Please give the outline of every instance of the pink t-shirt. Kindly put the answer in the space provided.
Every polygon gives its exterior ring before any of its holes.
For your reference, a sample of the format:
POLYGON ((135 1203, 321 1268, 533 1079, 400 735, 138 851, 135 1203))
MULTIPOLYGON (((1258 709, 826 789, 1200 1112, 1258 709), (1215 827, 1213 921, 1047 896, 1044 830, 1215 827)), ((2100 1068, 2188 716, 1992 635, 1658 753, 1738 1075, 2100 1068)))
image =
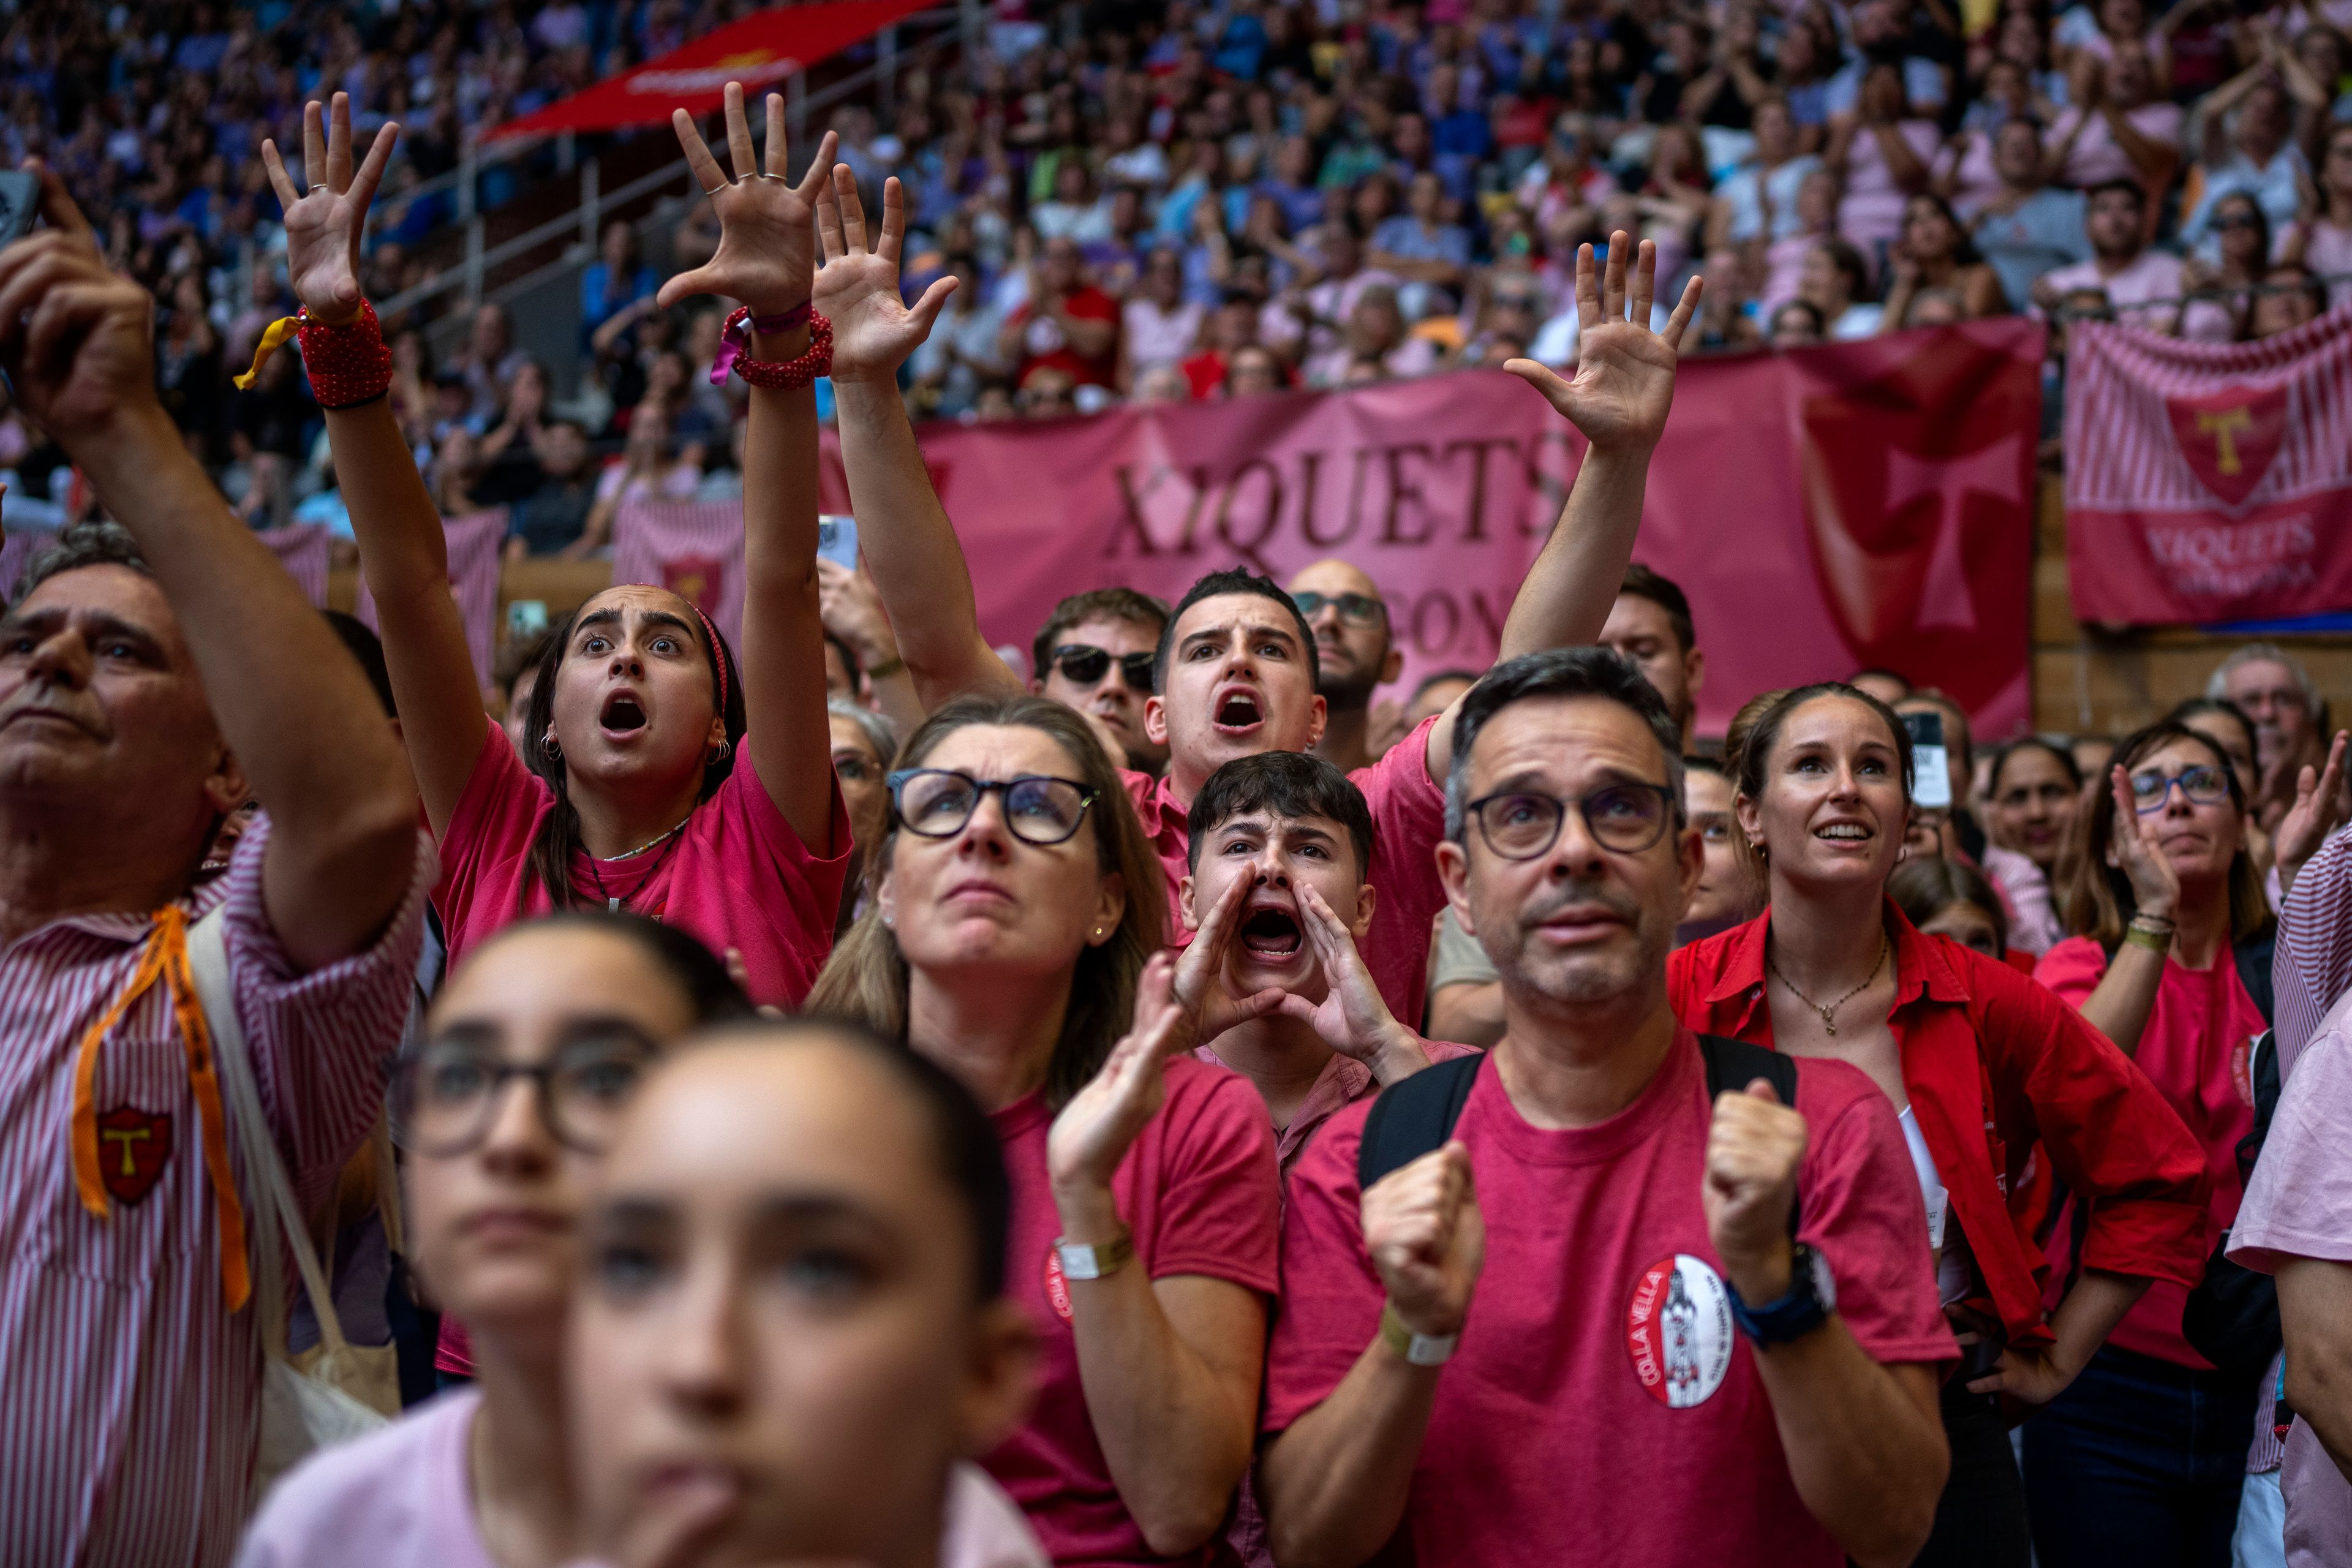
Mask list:
MULTIPOLYGON (((316 1453, 271 1492, 241 1546, 236 1568, 294 1568, 352 1560, 353 1542, 366 1542, 365 1561, 374 1568, 497 1568, 477 1523, 468 1460, 468 1439, 482 1396, 473 1388, 445 1393, 375 1434, 316 1453)), ((976 1466, 958 1464, 950 1473, 939 1559, 940 1568, 1044 1568, 1046 1560, 1015 1508, 976 1466)))
MULTIPOLYGON (((1442 1373, 1404 1515, 1420 1563, 1517 1568, 1530 1562, 1841 1566, 1846 1556, 1798 1497, 1752 1352, 1733 1325, 1701 1205, 1709 1108, 1696 1036, 1680 1028, 1664 1067, 1630 1106, 1602 1124, 1570 1131, 1536 1129, 1519 1116, 1493 1069, 1479 1072, 1454 1132, 1468 1147, 1487 1236, 1484 1267, 1454 1358, 1442 1373)), ((1863 1073, 1842 1062, 1801 1060, 1797 1103, 1811 1130, 1800 1179, 1801 1237, 1827 1256, 1836 1281, 1839 1316, 1879 1363, 1945 1363, 1957 1353, 1937 1300, 1918 1189, 1891 1103, 1863 1073)), ((1384 1292, 1362 1248, 1356 1163, 1368 1103, 1359 1102, 1328 1122, 1292 1173, 1285 1226, 1284 1300, 1271 1348, 1264 1430, 1281 1433, 1336 1389, 1374 1335, 1384 1292)))
MULTIPOLYGON (((1868 255, 1880 241, 1899 238, 1907 196, 1895 179, 1875 132, 1865 125, 1855 131, 1850 144, 1844 174, 1844 193, 1839 206, 1838 226, 1841 236, 1868 255)), ((1901 121, 1894 128, 1899 140, 1906 143, 1923 166, 1932 166, 1940 138, 1934 121, 1913 120, 1901 121)))
MULTIPOLYGON (((734 768, 710 798, 698 805, 674 840, 625 861, 597 862, 575 854, 573 888, 589 900, 618 896, 628 908, 692 933, 722 958, 730 948, 740 952, 753 1002, 792 1008, 801 1003, 827 955, 852 841, 837 784, 832 795, 832 857, 814 856, 763 788, 747 750, 738 746, 734 768)), ((434 897, 447 929, 451 967, 485 938, 522 915, 547 911, 546 890, 527 876, 528 852, 555 801, 548 784, 527 770, 498 728, 489 726, 488 738, 439 847, 444 872, 434 897)))
MULTIPOLYGON (((1021 1506, 1050 1555, 1059 1563, 1209 1563, 1216 1542, 1182 1559, 1165 1559, 1151 1552, 1117 1490, 1088 1414, 1071 1325, 1069 1295, 1054 1246, 1062 1230, 1047 1175, 1046 1143, 1053 1114, 1039 1092, 993 1113, 1013 1194, 1005 1289, 1030 1311, 1042 1337, 1039 1398, 1026 1426, 983 1460, 986 1469, 1021 1506)), ((1119 1215, 1134 1235, 1135 1262, 1152 1279, 1192 1274, 1227 1280, 1272 1299, 1276 1290, 1279 1202, 1273 1136, 1264 1103, 1247 1079, 1185 1057, 1165 1069, 1166 1099, 1123 1160, 1112 1183, 1119 1215)))
MULTIPOLYGON (((2253 1108, 2249 1066, 2252 1042, 2268 1025, 2240 980, 2231 949, 2225 943, 2207 971, 2189 971, 2168 957, 2134 1060, 2186 1124, 2204 1152, 2211 1184, 2207 1215, 2214 1234, 2231 1224, 2242 1195, 2235 1154, 2237 1143, 2252 1128, 2253 1108)), ((2108 1343, 2187 1367, 2210 1369, 2179 1331, 2188 1288, 2162 1279, 2154 1281, 2109 1337, 2108 1343)), ((2105 973, 2109 960, 2098 942, 2088 937, 2073 937, 2053 947, 2035 968, 2034 978, 2079 1010, 2105 973)), ((2069 1272, 2063 1252, 2073 1226, 2062 1216, 2051 1242, 2053 1277, 2063 1281, 2069 1272)))
MULTIPOLYGON (((2075 136, 2057 183, 2084 190, 2109 181, 2138 178, 2137 169, 2116 139, 2104 113, 2089 113, 2079 134, 2075 136)), ((2124 117, 2141 136, 2177 150, 2180 147, 2185 111, 2170 101, 2157 101, 2125 111, 2124 117)), ((2047 144, 2053 148, 2064 142, 2077 121, 2084 121, 2086 110, 2074 107, 2062 110, 2044 138, 2047 144)))
MULTIPOLYGON (((1349 775, 1365 796, 1374 828, 1372 851, 1365 879, 1379 891, 1373 921, 1360 946, 1365 962, 1391 1013, 1408 1027, 1418 1028, 1423 1015, 1425 965, 1433 921, 1445 898, 1435 867, 1434 847, 1444 836, 1444 791, 1428 773, 1426 748, 1440 714, 1426 721, 1374 763, 1349 775)), ((1166 780, 1121 771, 1144 831, 1158 850, 1166 874, 1171 942, 1180 947, 1190 943, 1178 900, 1179 880, 1188 874, 1188 807, 1175 798, 1166 780)))

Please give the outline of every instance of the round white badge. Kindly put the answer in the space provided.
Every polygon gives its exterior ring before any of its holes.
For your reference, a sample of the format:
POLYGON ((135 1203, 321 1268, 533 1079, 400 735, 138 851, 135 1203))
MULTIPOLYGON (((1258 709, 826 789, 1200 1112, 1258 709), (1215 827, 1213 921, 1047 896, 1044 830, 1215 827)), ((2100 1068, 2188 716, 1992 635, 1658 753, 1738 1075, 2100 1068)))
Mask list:
POLYGON ((1717 1392, 1727 1373, 1735 1333, 1727 1287, 1709 1264, 1691 1255, 1677 1254, 1655 1261, 1640 1272, 1626 1310, 1626 1341, 1637 1380, 1653 1398, 1673 1409, 1700 1405, 1717 1392))

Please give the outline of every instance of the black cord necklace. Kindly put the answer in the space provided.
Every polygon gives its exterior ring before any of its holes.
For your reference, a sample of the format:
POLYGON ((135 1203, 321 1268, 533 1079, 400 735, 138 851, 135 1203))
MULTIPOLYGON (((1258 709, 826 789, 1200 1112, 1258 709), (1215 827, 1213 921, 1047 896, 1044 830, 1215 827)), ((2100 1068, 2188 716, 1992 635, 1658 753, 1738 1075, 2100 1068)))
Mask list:
MULTIPOLYGON (((687 820, 683 820, 655 842, 667 842, 637 886, 635 891, 641 892, 656 879, 664 865, 682 841, 682 831, 687 820)), ((628 909, 628 895, 616 896, 610 893, 601 875, 601 863, 592 855, 588 858, 593 879, 609 910, 617 911, 628 909)), ((654 847, 650 844, 611 858, 617 862, 636 858, 654 847)))

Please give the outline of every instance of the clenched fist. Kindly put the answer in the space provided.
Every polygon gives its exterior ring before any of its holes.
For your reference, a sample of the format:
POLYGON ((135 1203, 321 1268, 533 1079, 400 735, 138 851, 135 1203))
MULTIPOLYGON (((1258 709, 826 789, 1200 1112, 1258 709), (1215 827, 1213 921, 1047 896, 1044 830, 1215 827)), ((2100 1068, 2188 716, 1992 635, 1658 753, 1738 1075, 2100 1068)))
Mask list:
POLYGON ((1446 1337, 1460 1331, 1483 1261, 1485 1233, 1465 1145, 1456 1140, 1387 1174, 1362 1195, 1361 1220, 1365 1247, 1399 1317, 1413 1332, 1429 1337, 1446 1337))
POLYGON ((1759 1077, 1743 1092, 1721 1094, 1715 1102, 1706 1149, 1703 1202, 1710 1239, 1732 1285, 1748 1304, 1760 1306, 1781 1298, 1789 1289, 1791 1240, 1789 1228, 1799 1170, 1809 1140, 1805 1119, 1794 1109, 1781 1105, 1769 1082, 1759 1077))

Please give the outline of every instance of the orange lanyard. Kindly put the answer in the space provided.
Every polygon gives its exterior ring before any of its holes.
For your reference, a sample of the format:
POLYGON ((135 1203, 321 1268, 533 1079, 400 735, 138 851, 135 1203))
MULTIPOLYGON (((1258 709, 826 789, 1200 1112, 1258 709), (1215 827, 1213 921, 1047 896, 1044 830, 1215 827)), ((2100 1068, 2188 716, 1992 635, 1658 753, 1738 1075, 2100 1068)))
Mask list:
POLYGON ((84 1207, 101 1220, 109 1215, 108 1194, 100 1173, 94 1083, 103 1038, 134 1003, 162 979, 170 995, 188 1061, 191 1086, 198 1102, 206 1168, 216 1196, 224 1286, 229 1310, 241 1310, 251 1293, 244 1213, 229 1162, 225 1119, 211 1035, 188 962, 186 919, 178 906, 167 905, 153 914, 153 928, 131 983, 80 1039, 78 1054, 72 1114, 72 1156, 77 1187, 84 1207))

